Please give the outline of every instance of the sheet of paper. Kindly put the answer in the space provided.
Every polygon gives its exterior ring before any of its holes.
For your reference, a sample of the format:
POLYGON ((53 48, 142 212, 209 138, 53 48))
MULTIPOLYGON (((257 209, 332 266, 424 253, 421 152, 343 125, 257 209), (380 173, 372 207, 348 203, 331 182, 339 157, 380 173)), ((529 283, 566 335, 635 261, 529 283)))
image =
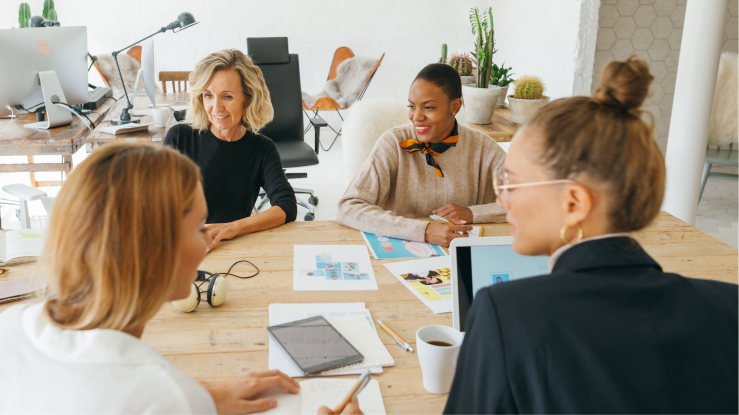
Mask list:
POLYGON ((0 281, 0 300, 27 295, 33 293, 36 289, 32 276, 23 278, 7 281, 0 281))
POLYGON ((348 365, 343 369, 334 369, 325 371, 322 375, 339 374, 348 369, 369 369, 376 366, 387 367, 394 366, 395 362, 385 346, 380 339, 378 334, 362 315, 348 315, 337 317, 330 317, 326 320, 363 355, 364 361, 348 365))
POLYGON ((375 259, 386 259, 425 258, 439 256, 446 256, 447 254, 442 248, 437 245, 394 238, 379 236, 371 233, 361 232, 364 239, 375 259))
POLYGON ((5 262, 9 261, 14 258, 27 257, 38 257, 42 255, 47 236, 47 229, 16 229, 4 233, 5 244, 5 262))
POLYGON ((420 300, 436 314, 452 312, 453 307, 450 264, 450 257, 446 256, 387 264, 383 264, 396 278, 420 300))
MULTIPOLYGON (((274 303, 269 305, 269 326, 281 324, 302 319, 304 313, 317 312, 339 312, 363 310, 366 309, 364 303, 309 303, 287 304, 274 303)), ((303 373, 275 339, 270 334, 269 339, 269 350, 268 367, 272 370, 276 369, 281 371, 291 377, 306 377, 303 373)), ((361 374, 364 369, 356 369, 354 370, 341 371, 341 374, 361 374)), ((382 367, 370 369, 371 373, 378 374, 383 372, 382 367)))
POLYGON ((298 291, 334 291, 357 290, 377 290, 378 288, 367 247, 363 245, 294 245, 294 277, 293 290, 298 291))
MULTIPOLYGON (((312 415, 317 413, 318 408, 326 406, 333 410, 348 392, 356 381, 356 379, 321 378, 305 380, 299 383, 301 388, 299 394, 292 394, 281 388, 275 388, 259 394, 253 399, 272 398, 277 399, 277 406, 263 413, 272 415, 287 414, 301 414, 312 415)), ((358 399, 361 410, 368 415, 382 415, 386 414, 378 380, 371 379, 359 395, 358 399)))
POLYGON ((318 316, 322 316, 327 319, 331 317, 338 317, 357 314, 365 317, 376 332, 378 331, 371 316, 370 311, 366 309, 358 310, 330 311, 312 311, 303 313, 303 318, 306 318, 318 316))

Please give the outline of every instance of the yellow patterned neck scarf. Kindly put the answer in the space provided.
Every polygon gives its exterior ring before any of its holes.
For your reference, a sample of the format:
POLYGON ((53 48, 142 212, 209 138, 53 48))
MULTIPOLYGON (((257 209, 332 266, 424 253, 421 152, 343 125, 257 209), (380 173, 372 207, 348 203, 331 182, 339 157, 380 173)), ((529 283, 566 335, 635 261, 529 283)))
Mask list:
POLYGON ((458 141, 458 128, 456 120, 450 136, 439 143, 424 143, 420 142, 416 139, 409 139, 399 144, 404 150, 410 153, 418 151, 425 155, 427 164, 433 167, 437 176, 443 178, 444 175, 440 167, 434 157, 439 155, 452 147, 455 147, 458 141))

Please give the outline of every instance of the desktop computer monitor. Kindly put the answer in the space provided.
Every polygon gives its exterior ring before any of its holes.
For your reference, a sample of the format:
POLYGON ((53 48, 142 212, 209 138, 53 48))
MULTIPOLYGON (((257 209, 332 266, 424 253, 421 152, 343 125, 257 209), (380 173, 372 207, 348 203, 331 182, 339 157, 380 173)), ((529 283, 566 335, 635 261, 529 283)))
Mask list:
POLYGON ((53 103, 64 102, 70 105, 85 104, 88 98, 87 57, 87 27, 44 27, 42 28, 7 29, 0 30, 0 99, 0 116, 12 114, 7 106, 13 107, 19 104, 28 109, 42 102, 46 108, 47 120, 39 123, 27 124, 27 128, 50 128, 72 123, 72 115, 68 109, 53 103))

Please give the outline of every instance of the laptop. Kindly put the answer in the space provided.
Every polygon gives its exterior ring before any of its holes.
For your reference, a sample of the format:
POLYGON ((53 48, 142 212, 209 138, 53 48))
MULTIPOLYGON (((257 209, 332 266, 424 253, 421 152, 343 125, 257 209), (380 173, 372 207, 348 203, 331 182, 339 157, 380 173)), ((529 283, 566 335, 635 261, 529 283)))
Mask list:
POLYGON ((549 274, 548 264, 549 256, 525 256, 515 253, 512 247, 513 237, 500 237, 458 238, 453 240, 449 249, 451 256, 452 293, 453 305, 453 327, 461 332, 465 332, 465 323, 468 312, 478 291, 487 286, 530 277, 549 274))

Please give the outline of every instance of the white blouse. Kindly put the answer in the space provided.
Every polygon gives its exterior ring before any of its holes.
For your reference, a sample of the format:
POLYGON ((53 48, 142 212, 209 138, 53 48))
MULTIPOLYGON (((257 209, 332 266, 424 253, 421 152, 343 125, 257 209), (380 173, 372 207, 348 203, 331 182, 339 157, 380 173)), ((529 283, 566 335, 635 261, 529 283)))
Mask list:
POLYGON ((63 330, 46 321, 42 313, 44 303, 15 305, 0 314, 0 413, 92 413, 101 414, 138 413, 178 413, 182 414, 205 413, 216 413, 214 401, 205 388, 182 372, 147 344, 135 337, 119 331, 105 329, 83 330, 63 330))

